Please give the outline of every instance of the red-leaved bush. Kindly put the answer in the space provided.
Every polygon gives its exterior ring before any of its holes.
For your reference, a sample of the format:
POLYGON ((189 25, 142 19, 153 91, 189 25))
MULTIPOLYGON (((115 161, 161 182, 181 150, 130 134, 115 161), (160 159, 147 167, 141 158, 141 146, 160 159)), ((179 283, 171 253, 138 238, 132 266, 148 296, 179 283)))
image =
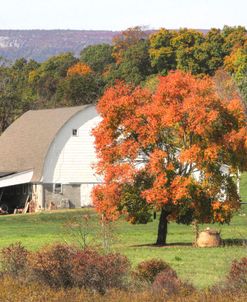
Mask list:
POLYGON ((73 260, 73 264, 72 277, 76 286, 80 287, 87 288, 95 290, 101 293, 105 293, 107 289, 114 288, 123 288, 126 283, 126 279, 129 273, 130 267, 129 261, 126 257, 119 254, 114 254, 114 253, 103 255, 99 254, 97 251, 88 249, 77 253, 73 260))
POLYGON ((142 262, 137 265, 136 269, 133 273, 134 278, 136 278, 140 281, 144 281, 149 283, 153 283, 157 275, 161 272, 166 271, 164 272, 169 272, 174 275, 176 275, 176 273, 167 263, 162 260, 158 259, 150 259, 152 260, 147 260, 142 262))
POLYGON ((244 257, 238 261, 236 260, 232 262, 231 268, 228 276, 227 279, 228 282, 235 285, 239 285, 241 287, 245 286, 246 288, 247 286, 247 257, 244 257))
POLYGON ((127 257, 116 253, 102 254, 92 249, 80 250, 72 246, 63 244, 57 244, 52 246, 48 246, 37 252, 29 252, 19 243, 4 248, 1 252, 1 259, 2 275, 7 274, 15 277, 20 276, 28 281, 44 284, 54 288, 62 288, 77 287, 94 290, 100 293, 104 293, 109 289, 122 289, 126 287, 127 281, 130 271, 130 263, 127 257))
POLYGON ((29 254, 26 248, 19 242, 12 244, 2 249, 0 254, 0 264, 2 271, 10 275, 16 276, 19 275, 25 271, 27 267, 27 262, 28 254, 29 254))
POLYGON ((40 251, 36 252, 30 254, 28 261, 31 279, 40 282, 44 283, 53 287, 69 287, 73 285, 73 280, 71 277, 71 272, 73 268, 73 258, 76 254, 77 250, 73 247, 68 245, 60 244, 55 245, 44 248, 40 251))
POLYGON ((178 294, 179 292, 183 292, 184 296, 189 294, 196 289, 190 284, 186 282, 181 281, 178 277, 175 271, 169 270, 166 271, 163 271, 158 274, 155 279, 152 285, 152 290, 155 292, 161 292, 167 295, 167 296, 174 295, 178 294))

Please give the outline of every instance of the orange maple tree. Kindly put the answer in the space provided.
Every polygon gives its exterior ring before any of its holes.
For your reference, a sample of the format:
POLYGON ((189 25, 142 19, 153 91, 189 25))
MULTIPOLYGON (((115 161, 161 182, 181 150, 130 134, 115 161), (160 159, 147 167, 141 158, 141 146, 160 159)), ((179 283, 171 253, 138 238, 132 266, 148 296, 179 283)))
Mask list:
POLYGON ((174 220, 180 223, 190 223, 196 219, 199 223, 212 222, 229 223, 233 213, 239 208, 240 202, 233 176, 237 169, 247 170, 247 139, 246 118, 240 100, 236 99, 228 100, 221 99, 217 94, 212 80, 208 78, 200 79, 180 71, 176 71, 160 78, 155 93, 140 87, 135 88, 122 82, 117 83, 107 90, 99 102, 97 108, 102 117, 102 121, 94 130, 96 150, 98 155, 97 172, 104 176, 104 183, 95 187, 92 194, 95 207, 107 219, 116 219, 123 213, 132 223, 141 222, 146 223, 150 219, 151 211, 161 211, 158 230, 157 244, 161 245, 166 244, 167 224, 169 220, 174 220))

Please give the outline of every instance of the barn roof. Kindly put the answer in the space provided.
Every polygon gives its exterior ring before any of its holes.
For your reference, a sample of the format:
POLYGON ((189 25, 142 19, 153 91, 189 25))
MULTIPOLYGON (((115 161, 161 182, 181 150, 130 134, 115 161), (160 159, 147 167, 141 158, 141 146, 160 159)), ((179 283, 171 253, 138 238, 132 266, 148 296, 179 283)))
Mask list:
POLYGON ((31 110, 25 113, 7 128, 0 137, 0 174, 9 174, 13 171, 18 172, 26 171, 32 169, 34 173, 33 172, 32 182, 37 182, 41 180, 44 161, 49 148, 56 135, 66 122, 79 112, 90 106, 91 105, 84 105, 84 106, 39 110, 31 110))

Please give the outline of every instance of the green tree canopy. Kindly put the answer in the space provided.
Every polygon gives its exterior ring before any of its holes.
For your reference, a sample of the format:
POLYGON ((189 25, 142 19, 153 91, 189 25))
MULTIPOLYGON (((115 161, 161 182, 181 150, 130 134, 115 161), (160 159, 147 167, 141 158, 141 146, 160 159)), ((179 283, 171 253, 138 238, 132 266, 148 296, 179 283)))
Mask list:
POLYGON ((149 51, 149 42, 146 40, 141 40, 126 49, 122 54, 122 58, 119 64, 114 64, 110 70, 108 76, 108 82, 113 83, 117 79, 125 80, 126 82, 133 83, 134 85, 138 85, 142 81, 149 75, 153 73, 153 68, 152 70, 148 49, 149 51))
POLYGON ((57 89, 60 79, 66 77, 68 68, 74 64, 78 61, 71 53, 65 53, 60 55, 49 58, 48 60, 41 64, 39 68, 30 73, 29 79, 32 86, 35 92, 36 92, 37 98, 45 99, 49 102, 53 100, 56 96, 57 89))
POLYGON ((162 28, 157 32, 151 35, 149 41, 150 39, 150 46, 149 50, 151 61, 152 67, 156 68, 158 72, 165 74, 170 70, 176 69, 176 55, 175 48, 172 44, 172 39, 176 37, 177 33, 174 31, 167 30, 162 28))
POLYGON ((114 59, 112 55, 113 48, 111 45, 105 44, 100 44, 96 45, 92 45, 87 47, 81 51, 80 56, 80 60, 85 63, 89 65, 95 72, 99 73, 103 73, 103 72, 107 66, 113 63, 114 63, 114 59))

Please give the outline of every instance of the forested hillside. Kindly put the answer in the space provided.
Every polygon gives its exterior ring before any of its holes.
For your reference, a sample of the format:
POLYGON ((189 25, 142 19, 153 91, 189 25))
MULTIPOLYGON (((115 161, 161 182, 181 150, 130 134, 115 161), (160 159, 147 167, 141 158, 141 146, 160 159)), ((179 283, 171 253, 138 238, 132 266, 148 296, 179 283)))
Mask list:
POLYGON ((111 43, 113 37, 119 33, 111 31, 69 30, 0 30, 0 55, 9 60, 15 60, 21 57, 28 59, 33 59, 39 62, 45 61, 51 56, 53 56, 63 52, 73 52, 77 57, 82 49, 90 45, 105 43, 111 43))
MULTIPOLYGON (((86 47, 92 45, 105 43, 107 44, 111 44, 113 37, 120 33, 116 31, 98 30, 0 30, 0 58, 1 56, 10 61, 14 61, 22 57, 28 60, 31 59, 42 62, 55 55, 66 52, 72 52, 75 56, 79 56, 81 50, 86 47)), ((209 30, 201 29, 200 32, 205 33, 209 30)), ((148 30, 147 33, 155 32, 152 30, 148 30)))
MULTIPOLYGON (((151 33, 144 31, 138 27, 128 29, 118 34, 111 32, 101 32, 101 40, 96 37, 89 46, 85 47, 83 42, 77 46, 78 58, 73 52, 60 52, 57 56, 52 56, 42 62, 31 59, 31 55, 18 59, 11 64, 2 57, 0 69, 0 132, 4 131, 9 124, 24 112, 31 109, 51 108, 65 106, 72 106, 90 103, 95 103, 102 94, 105 88, 111 85, 117 80, 122 80, 134 86, 141 85, 153 90, 157 83, 159 75, 164 75, 173 70, 179 69, 201 77, 209 76, 213 78, 218 91, 226 98, 240 95, 243 101, 247 102, 247 33, 244 27, 233 27, 225 26, 223 30, 212 29, 205 33, 196 30, 186 29, 181 29, 177 31, 162 29, 151 33)), ((67 40, 66 36, 58 43, 59 38, 53 42, 56 46, 63 45, 65 50, 72 50, 66 46, 73 47, 73 41, 67 40)), ((8 47, 18 47, 19 40, 14 40, 8 45, 8 40, 1 38, 0 45, 5 45, 6 54, 9 54, 8 47)), ((51 37, 44 35, 41 45, 45 46, 51 37)), ((33 41, 38 42, 38 31, 33 31, 33 41)), ((33 42, 33 50, 42 52, 38 45, 33 42)), ((73 31, 80 42, 81 32, 73 31)), ((53 31, 59 34, 61 31, 53 31)))

